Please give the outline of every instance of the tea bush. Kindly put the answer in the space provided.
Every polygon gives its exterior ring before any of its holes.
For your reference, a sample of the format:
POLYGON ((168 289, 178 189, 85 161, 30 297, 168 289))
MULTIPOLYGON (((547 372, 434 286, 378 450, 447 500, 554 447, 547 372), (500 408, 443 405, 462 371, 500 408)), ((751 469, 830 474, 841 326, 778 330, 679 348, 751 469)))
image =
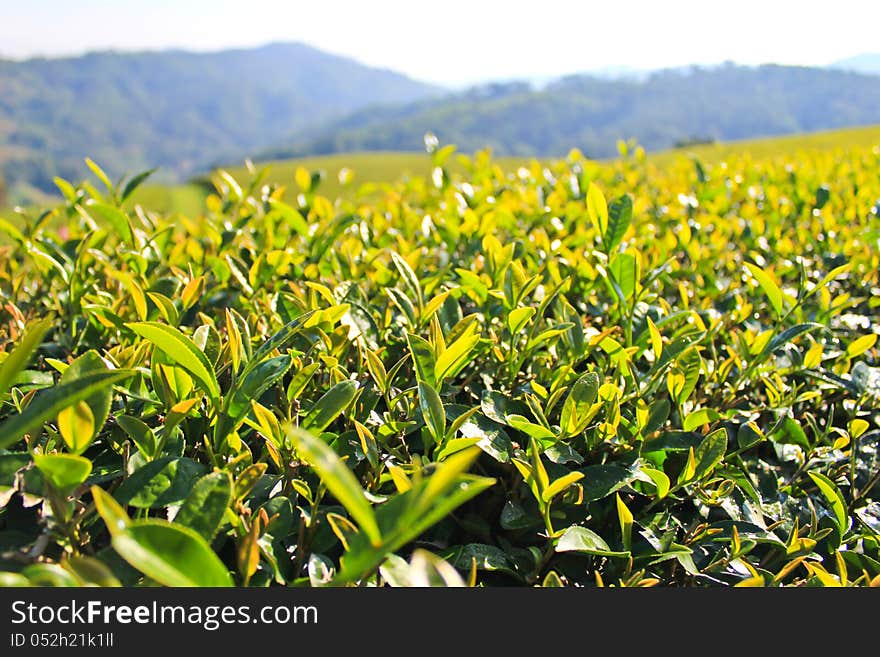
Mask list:
POLYGON ((4 585, 193 585, 846 586, 880 584, 877 334, 878 330, 880 151, 866 148, 754 160, 743 154, 712 166, 683 158, 659 170, 631 147, 613 165, 597 165, 574 151, 566 161, 505 172, 483 152, 467 158, 431 144, 433 175, 365 189, 352 201, 321 196, 319 175, 299 170, 292 194, 253 170, 248 181, 220 172, 201 216, 159 215, 129 200, 144 175, 115 186, 94 162, 88 164, 107 189, 58 181, 66 201, 52 211, 2 222, 0 357, 0 579, 4 585), (453 156, 464 174, 449 175, 453 156))

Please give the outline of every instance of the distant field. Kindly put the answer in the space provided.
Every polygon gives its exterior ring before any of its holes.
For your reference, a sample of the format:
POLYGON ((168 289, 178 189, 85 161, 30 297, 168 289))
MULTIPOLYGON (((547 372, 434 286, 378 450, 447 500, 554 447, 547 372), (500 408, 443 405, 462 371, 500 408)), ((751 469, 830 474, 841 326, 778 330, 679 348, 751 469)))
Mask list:
MULTIPOLYGON (((379 152, 375 153, 356 153, 261 163, 258 168, 265 166, 269 168, 267 180, 296 189, 294 178, 296 169, 301 166, 311 171, 320 170, 326 172, 320 188, 322 194, 332 198, 350 193, 364 183, 388 183, 406 176, 429 176, 431 172, 431 159, 424 153, 379 152), (347 188, 339 183, 338 174, 343 167, 354 171, 354 181, 347 188)), ((779 155, 796 158, 799 152, 827 151, 860 147, 880 146, 880 125, 850 129, 716 144, 709 144, 664 151, 647 155, 649 162, 657 166, 664 166, 681 157, 696 157, 708 163, 720 161, 730 156, 748 154, 757 160, 779 155)), ((529 158, 503 157, 492 159, 504 169, 511 170, 535 160, 529 158)), ((238 180, 248 180, 248 174, 244 167, 227 169, 238 180)), ((448 162, 448 167, 453 173, 462 172, 454 155, 448 162)))
MULTIPOLYGON (((296 168, 303 167, 310 171, 321 171, 325 174, 318 191, 328 198, 351 196, 365 184, 384 184, 406 177, 429 177, 431 172, 431 158, 422 152, 365 152, 258 163, 257 169, 268 168, 265 181, 286 186, 293 192, 298 190, 295 180, 296 168), (339 181, 339 173, 344 167, 353 172, 353 178, 346 186, 339 181)), ((840 150, 858 147, 880 146, 880 125, 816 133, 713 144, 699 145, 647 154, 648 162, 661 168, 682 157, 696 157, 708 163, 717 162, 734 155, 749 155, 757 160, 779 155, 796 159, 799 153, 840 150)), ((187 215, 196 215, 202 208, 206 191, 199 185, 188 183, 177 185, 145 185, 137 191, 132 200, 154 211, 163 212, 175 211, 187 215)), ((504 169, 511 170, 535 160, 529 158, 501 157, 493 160, 504 169)), ((244 166, 226 169, 243 185, 251 178, 244 166)), ((454 173, 460 173, 464 170, 453 155, 445 165, 454 173)))
POLYGON ((649 159, 655 164, 662 165, 683 155, 692 155, 709 162, 720 161, 735 154, 740 155, 748 154, 755 158, 764 158, 780 155, 795 157, 801 152, 829 151, 876 146, 880 148, 880 125, 869 126, 839 130, 737 141, 672 149, 649 155, 649 159))

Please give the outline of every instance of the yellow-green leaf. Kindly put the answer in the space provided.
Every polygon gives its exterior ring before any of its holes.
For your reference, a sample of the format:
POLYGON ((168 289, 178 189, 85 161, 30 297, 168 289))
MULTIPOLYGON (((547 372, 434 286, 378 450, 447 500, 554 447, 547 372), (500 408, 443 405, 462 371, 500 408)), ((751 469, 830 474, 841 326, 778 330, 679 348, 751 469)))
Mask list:
POLYGON ((233 581, 226 567, 202 536, 187 527, 156 519, 134 521, 112 536, 112 545, 115 551, 132 566, 161 584, 174 587, 233 587, 233 581))
POLYGON ((0 399, 10 389, 19 373, 26 367, 33 353, 40 345, 43 337, 52 325, 52 321, 47 318, 29 324, 15 347, 0 364, 0 399))
POLYGON ((550 502, 553 498, 584 477, 583 473, 578 471, 574 471, 553 481, 542 493, 542 498, 544 502, 550 502))
POLYGON ((596 184, 590 181, 587 194, 587 204, 589 216, 594 226, 601 236, 605 236, 608 226, 608 211, 606 199, 601 191, 596 184))
POLYGON ((306 430, 288 425, 286 430, 299 456, 313 468, 327 488, 358 524, 373 546, 381 546, 381 534, 372 508, 366 498, 364 492, 355 476, 338 455, 325 443, 306 430))
POLYGON ((752 275, 758 282, 771 304, 777 316, 781 316, 783 309, 783 293, 770 273, 751 263, 745 263, 745 266, 752 275))
POLYGON ((873 347, 877 340, 878 335, 873 333, 862 336, 858 338, 848 345, 847 350, 847 356, 853 358, 860 355, 872 347, 873 347))
POLYGON ((82 453, 91 443, 95 433, 95 419, 89 406, 85 401, 81 400, 59 412, 58 419, 58 427, 63 439, 70 451, 76 454, 82 453))
POLYGON ((128 328, 160 349, 166 356, 193 376, 213 401, 218 400, 220 395, 219 385, 212 367, 204 353, 186 336, 179 329, 155 322, 140 322, 125 324, 128 328))
POLYGON ((841 537, 845 534, 849 527, 849 520, 847 512, 847 506, 842 494, 838 488, 831 479, 820 473, 814 472, 808 472, 809 476, 817 486, 827 501, 835 519, 841 537))

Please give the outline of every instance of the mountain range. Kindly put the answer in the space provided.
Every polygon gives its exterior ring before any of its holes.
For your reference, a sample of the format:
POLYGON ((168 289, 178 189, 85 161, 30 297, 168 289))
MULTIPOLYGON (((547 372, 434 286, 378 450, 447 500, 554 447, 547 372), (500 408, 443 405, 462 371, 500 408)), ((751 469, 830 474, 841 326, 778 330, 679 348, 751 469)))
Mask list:
POLYGON ((15 190, 52 190, 52 176, 82 179, 87 155, 115 176, 159 166, 158 179, 173 180, 201 172, 218 163, 239 163, 246 157, 272 158, 362 150, 421 150, 425 131, 433 131, 445 143, 454 143, 466 152, 490 146, 498 155, 561 155, 576 146, 593 158, 613 155, 618 139, 634 138, 651 151, 693 141, 736 139, 880 123, 880 74, 880 56, 865 55, 824 68, 775 66, 745 67, 731 64, 641 73, 637 76, 575 75, 537 85, 526 82, 492 83, 461 91, 445 90, 389 70, 381 70, 298 43, 280 43, 253 49, 198 54, 184 51, 130 53, 100 52, 65 59, 0 60, 0 173, 15 190))
POLYGON ((388 70, 376 69, 296 43, 202 54, 179 51, 132 53, 105 52, 60 59, 0 60, 0 173, 12 183, 24 181, 43 189, 52 188, 52 176, 82 178, 84 157, 88 156, 116 175, 158 166, 168 178, 187 174, 217 159, 235 159, 275 143, 286 134, 307 134, 308 127, 376 103, 404 103, 439 94, 441 89, 388 70))
POLYGON ((612 79, 586 75, 570 76, 537 89, 523 83, 485 85, 461 93, 404 104, 363 109, 314 131, 293 136, 289 147, 264 152, 265 159, 340 152, 380 150, 412 150, 418 148, 426 131, 433 131, 442 143, 453 143, 466 152, 490 146, 497 155, 532 156, 563 156, 574 146, 593 158, 613 157, 618 139, 634 138, 648 150, 658 150, 693 142, 720 141, 789 134, 880 123, 880 77, 839 70, 771 65, 748 67, 727 64, 715 67, 657 71, 645 77, 612 79))

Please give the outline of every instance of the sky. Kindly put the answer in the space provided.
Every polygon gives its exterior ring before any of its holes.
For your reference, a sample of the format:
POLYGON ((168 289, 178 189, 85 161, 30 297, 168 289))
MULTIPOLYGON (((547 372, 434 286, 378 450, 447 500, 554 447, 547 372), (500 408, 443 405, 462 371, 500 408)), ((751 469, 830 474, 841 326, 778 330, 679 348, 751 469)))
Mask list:
POLYGON ((392 69, 422 80, 453 86, 498 79, 539 79, 580 72, 617 68, 641 70, 721 62, 823 65, 860 53, 880 50, 876 41, 880 4, 877 0, 794 1, 788 0, 675 0, 656 1, 588 0, 359 0, 245 0, 0 0, 0 57, 62 56, 97 50, 149 50, 171 48, 205 51, 254 46, 280 41, 298 41, 375 66, 392 69))

